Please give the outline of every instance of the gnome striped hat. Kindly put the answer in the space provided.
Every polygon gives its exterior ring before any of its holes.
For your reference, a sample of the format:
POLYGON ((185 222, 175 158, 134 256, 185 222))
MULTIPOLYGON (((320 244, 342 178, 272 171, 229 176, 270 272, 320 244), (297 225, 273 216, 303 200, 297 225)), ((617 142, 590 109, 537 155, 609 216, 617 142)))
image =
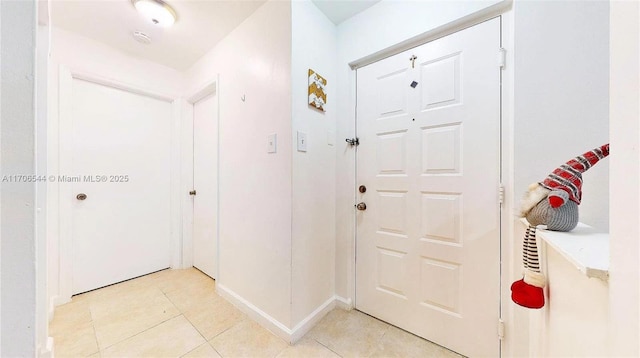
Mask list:
POLYGON ((582 193, 582 173, 588 170, 600 160, 609 155, 609 144, 604 145, 594 149, 574 158, 553 171, 544 181, 539 184, 550 190, 563 190, 569 194, 569 199, 577 204, 580 204, 582 193))

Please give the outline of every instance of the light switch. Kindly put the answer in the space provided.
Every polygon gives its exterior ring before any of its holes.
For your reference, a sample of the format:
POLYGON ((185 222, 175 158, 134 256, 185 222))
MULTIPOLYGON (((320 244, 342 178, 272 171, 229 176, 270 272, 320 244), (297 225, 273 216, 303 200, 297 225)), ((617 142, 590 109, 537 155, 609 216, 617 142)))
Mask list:
POLYGON ((298 131, 297 134, 297 150, 301 152, 306 152, 307 150, 307 140, 306 133, 298 131))
POLYGON ((268 141, 267 152, 270 153, 276 153, 277 147, 277 134, 272 134, 267 137, 268 141))

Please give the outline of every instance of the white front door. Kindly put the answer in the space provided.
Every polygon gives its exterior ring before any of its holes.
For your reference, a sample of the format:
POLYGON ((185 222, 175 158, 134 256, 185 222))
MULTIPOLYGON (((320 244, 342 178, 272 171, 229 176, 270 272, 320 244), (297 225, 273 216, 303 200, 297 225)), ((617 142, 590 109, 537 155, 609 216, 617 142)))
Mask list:
POLYGON ((357 148, 357 185, 366 186, 366 191, 358 194, 359 201, 366 203, 366 209, 357 212, 356 308, 467 356, 499 356, 499 342, 496 329, 499 317, 500 289, 499 175, 500 171, 500 71, 498 60, 500 45, 500 19, 494 19, 359 69, 357 73, 357 128, 360 144, 357 148))
POLYGON ((193 238, 193 266, 213 278, 217 278, 217 201, 218 187, 217 172, 218 144, 217 111, 217 94, 212 94, 200 100, 193 105, 194 151, 194 188, 197 194, 193 197, 194 209, 193 238))
POLYGON ((69 173, 61 173, 69 179, 58 178, 61 186, 70 185, 72 190, 65 188, 60 193, 67 193, 60 199, 70 201, 71 213, 60 213, 71 216, 72 294, 76 294, 170 267, 170 144, 170 135, 172 104, 166 101, 74 78, 71 87, 71 117, 69 150, 71 169, 69 173))

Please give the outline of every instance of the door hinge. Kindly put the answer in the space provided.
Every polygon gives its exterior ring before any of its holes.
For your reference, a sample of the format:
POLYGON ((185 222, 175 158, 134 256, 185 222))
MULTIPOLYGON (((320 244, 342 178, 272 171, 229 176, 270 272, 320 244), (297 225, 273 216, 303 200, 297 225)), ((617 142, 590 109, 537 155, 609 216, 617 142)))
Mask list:
POLYGON ((498 336, 499 340, 503 340, 505 336, 505 328, 504 321, 501 319, 499 319, 498 322, 498 336))
POLYGON ((359 144, 359 138, 355 137, 357 138, 348 138, 347 137, 346 142, 352 146, 358 146, 359 144))
POLYGON ((196 190, 191 190, 190 192, 189 190, 189 195, 194 196, 196 195, 196 190))
POLYGON ((506 49, 500 47, 498 55, 498 60, 499 68, 503 69, 506 65, 506 49))
POLYGON ((499 186, 498 191, 499 189, 499 205, 503 205, 505 197, 505 189, 502 183, 500 183, 499 186))

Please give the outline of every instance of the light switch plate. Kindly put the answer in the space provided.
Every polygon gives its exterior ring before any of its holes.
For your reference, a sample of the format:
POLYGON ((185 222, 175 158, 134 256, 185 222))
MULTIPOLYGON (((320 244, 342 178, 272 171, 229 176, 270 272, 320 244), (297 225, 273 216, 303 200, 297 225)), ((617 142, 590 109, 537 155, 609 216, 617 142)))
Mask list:
POLYGON ((267 137, 268 142, 267 149, 267 153, 276 153, 277 149, 277 134, 272 134, 267 137))
POLYGON ((298 131, 297 134, 297 150, 301 152, 306 152, 307 150, 307 138, 306 133, 298 131))

